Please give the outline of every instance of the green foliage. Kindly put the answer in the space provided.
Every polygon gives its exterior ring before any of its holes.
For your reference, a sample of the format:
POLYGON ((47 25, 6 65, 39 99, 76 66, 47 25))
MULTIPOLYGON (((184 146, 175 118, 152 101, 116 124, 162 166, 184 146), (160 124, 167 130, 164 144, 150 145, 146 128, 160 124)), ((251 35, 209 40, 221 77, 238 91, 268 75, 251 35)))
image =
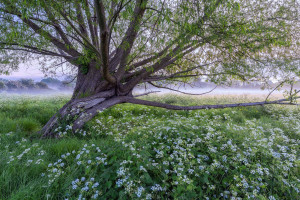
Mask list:
POLYGON ((86 75, 88 73, 89 69, 87 65, 83 65, 85 66, 80 66, 80 68, 79 69, 81 73, 86 75))
MULTIPOLYGON (((147 198, 158 199, 222 199, 226 198, 257 199, 297 199, 299 192, 299 163, 297 155, 300 125, 299 110, 281 106, 276 106, 194 111, 171 111, 149 107, 126 104, 116 106, 102 112, 82 131, 75 136, 71 133, 69 128, 60 127, 57 132, 67 132, 59 139, 40 140, 38 135, 33 135, 34 123, 41 125, 47 123, 43 118, 49 118, 67 101, 68 97, 33 98, 16 96, 15 98, 0 98, 0 113, 0 152, 0 193, 2 199, 76 199, 81 197, 88 199, 143 199, 147 198)), ((248 97, 216 97, 200 98, 164 95, 146 97, 146 99, 176 104, 192 105, 225 102, 248 101, 248 97)))
MULTIPOLYGON (((214 0, 184 1, 175 0, 135 1, 103 0, 104 10, 110 32, 109 36, 111 40, 108 46, 110 57, 114 57, 114 53, 123 53, 119 50, 130 50, 125 59, 128 63, 127 69, 138 74, 144 70, 154 73, 158 70, 167 75, 189 70, 181 75, 194 75, 209 74, 208 79, 220 83, 229 82, 238 76, 226 76, 226 72, 243 74, 248 81, 253 78, 264 80, 266 75, 273 78, 281 79, 286 72, 298 77, 299 55, 298 45, 299 41, 298 2, 291 0, 280 1, 254 0, 214 0), (171 46, 161 55, 137 69, 132 70, 131 65, 160 52, 168 46, 171 46), (176 60, 162 68, 150 66, 156 63, 158 65, 167 62, 166 55, 176 60), (133 23, 136 16, 135 8, 139 6, 145 10, 144 14, 133 23), (211 63, 218 62, 218 66, 208 65, 200 69, 195 66, 205 63, 211 63), (260 72, 268 66, 267 74, 260 72), (286 64, 290 64, 295 67, 290 69, 286 64), (129 38, 124 34, 130 34, 129 38), (231 69, 225 66, 233 66, 231 69), (136 5, 138 1, 140 5, 136 5)), ((19 64, 34 58, 32 53, 51 54, 56 61, 67 56, 70 64, 76 65, 83 74, 88 73, 90 63, 95 62, 101 67, 101 54, 104 55, 100 47, 100 32, 92 33, 99 29, 89 30, 95 21, 95 8, 92 2, 86 4, 85 1, 43 1, 3 0, 0 4, 0 15, 2 16, 0 24, 0 73, 8 73, 17 69, 19 64), (83 20, 78 20, 81 12, 83 20)), ((43 67, 47 72, 51 67, 43 63, 43 67)))

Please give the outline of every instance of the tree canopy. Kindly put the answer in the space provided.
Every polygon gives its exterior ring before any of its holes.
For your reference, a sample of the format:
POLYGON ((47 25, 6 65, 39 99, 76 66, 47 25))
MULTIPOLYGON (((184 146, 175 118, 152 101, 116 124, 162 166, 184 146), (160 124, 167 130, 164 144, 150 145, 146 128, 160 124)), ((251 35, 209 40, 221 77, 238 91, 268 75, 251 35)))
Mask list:
MULTIPOLYGON (((262 72, 267 60, 269 65, 276 61, 277 67, 280 61, 285 61, 285 69, 292 71, 287 66, 286 61, 294 62, 298 52, 299 2, 294 0, 283 1, 213 0, 172 1, 168 0, 144 1, 123 0, 101 1, 78 0, 74 1, 22 0, 1 0, 0 7, 1 27, 0 31, 1 71, 6 72, 16 68, 19 63, 27 59, 38 58, 56 59, 57 64, 61 63, 61 58, 71 64, 80 67, 83 72, 89 70, 84 67, 93 61, 98 63, 109 83, 115 81, 113 76, 117 73, 117 79, 138 76, 140 78, 128 84, 135 84, 150 75, 149 80, 175 79, 179 76, 195 76, 208 75, 214 80, 223 80, 229 77, 245 79, 255 77, 262 72), (116 52, 122 50, 122 55, 116 52), (44 55, 38 57, 34 54, 44 55)), ((299 65, 295 65, 293 71, 299 72, 299 65)), ((43 67, 50 67, 56 64, 50 62, 43 67)))

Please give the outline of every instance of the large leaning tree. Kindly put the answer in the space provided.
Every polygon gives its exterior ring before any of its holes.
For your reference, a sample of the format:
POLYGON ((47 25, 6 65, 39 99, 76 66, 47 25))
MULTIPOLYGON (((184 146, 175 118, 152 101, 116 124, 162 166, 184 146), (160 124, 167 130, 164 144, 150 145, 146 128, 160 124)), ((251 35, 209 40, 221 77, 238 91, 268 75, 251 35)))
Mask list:
POLYGON ((72 126, 75 132, 99 112, 116 104, 129 103, 147 105, 170 109, 187 110, 259 105, 275 103, 282 104, 291 102, 295 95, 283 100, 221 105, 188 106, 177 106, 143 100, 133 96, 132 91, 138 85, 147 83, 159 87, 175 82, 184 82, 203 77, 207 80, 220 84, 224 84, 236 79, 247 81, 255 80, 260 81, 272 78, 279 80, 284 78, 299 77, 300 72, 299 65, 299 0, 180 0, 27 0, 0 0, 0 73, 6 73, 17 68, 20 63, 33 59, 45 62, 44 68, 49 68, 68 63, 76 73, 76 86, 71 100, 54 115, 41 131, 46 136, 54 136, 54 130, 61 118, 67 117, 73 119, 72 126))

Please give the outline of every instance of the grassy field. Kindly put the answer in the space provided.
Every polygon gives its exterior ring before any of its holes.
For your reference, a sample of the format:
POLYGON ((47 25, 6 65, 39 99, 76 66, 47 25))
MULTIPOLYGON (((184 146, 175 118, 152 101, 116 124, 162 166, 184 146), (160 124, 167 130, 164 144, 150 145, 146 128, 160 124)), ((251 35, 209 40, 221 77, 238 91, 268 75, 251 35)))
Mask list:
MULTIPOLYGON (((41 97, 37 96, 1 96, 0 101, 0 200, 13 199, 124 199, 263 199, 267 200, 282 199, 299 200, 300 173, 299 171, 300 107, 277 106, 191 111, 170 111, 156 108, 126 104, 116 106, 99 114, 79 135, 73 135, 69 129, 71 124, 64 123, 57 129, 57 133, 62 136, 58 139, 40 139, 37 132, 58 109, 68 100, 68 96, 41 97)), ((146 98, 152 100, 181 105, 200 105, 198 104, 241 102, 258 99, 258 97, 240 96, 230 96, 188 97, 169 95, 154 95, 146 98)))

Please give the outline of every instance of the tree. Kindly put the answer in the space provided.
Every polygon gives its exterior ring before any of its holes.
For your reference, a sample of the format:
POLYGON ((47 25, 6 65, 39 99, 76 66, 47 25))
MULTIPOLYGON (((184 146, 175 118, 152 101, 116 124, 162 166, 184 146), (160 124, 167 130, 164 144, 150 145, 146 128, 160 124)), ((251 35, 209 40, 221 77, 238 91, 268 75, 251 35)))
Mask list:
POLYGON ((26 85, 25 87, 20 81, 8 81, 6 84, 7 88, 10 90, 22 90, 26 89, 26 85))
POLYGON ((59 80, 54 78, 47 78, 43 79, 40 81, 48 85, 54 85, 58 86, 62 84, 63 83, 59 80))
POLYGON ((37 87, 34 81, 35 80, 29 79, 21 79, 20 82, 25 88, 30 89, 36 89, 37 87))
POLYGON ((51 0, 0 0, 0 7, 1 26, 0 33, 1 65, 0 69, 4 74, 16 68, 19 63, 23 61, 38 58, 44 62, 45 69, 67 64, 76 70, 76 86, 71 100, 54 115, 41 131, 46 136, 53 136, 55 127, 59 125, 59 119, 67 116, 74 118, 73 125, 74 132, 79 129, 100 111, 121 103, 130 103, 154 106, 170 109, 181 109, 185 110, 260 105, 274 103, 290 103, 291 98, 272 102, 268 101, 240 104, 182 107, 147 101, 133 97, 132 90, 139 84, 149 83, 153 85, 174 82, 186 82, 204 76, 209 80, 219 84, 223 84, 235 79, 246 81, 257 80, 267 80, 271 77, 275 78, 294 77, 299 76, 299 61, 297 57, 299 44, 299 0, 278 1, 256 0, 145 0, 69 0, 63 1, 51 0))
POLYGON ((0 81, 0 91, 6 90, 7 88, 7 87, 3 81, 0 81))
POLYGON ((37 82, 36 85, 37 88, 40 89, 50 89, 46 83, 44 82, 37 82))

